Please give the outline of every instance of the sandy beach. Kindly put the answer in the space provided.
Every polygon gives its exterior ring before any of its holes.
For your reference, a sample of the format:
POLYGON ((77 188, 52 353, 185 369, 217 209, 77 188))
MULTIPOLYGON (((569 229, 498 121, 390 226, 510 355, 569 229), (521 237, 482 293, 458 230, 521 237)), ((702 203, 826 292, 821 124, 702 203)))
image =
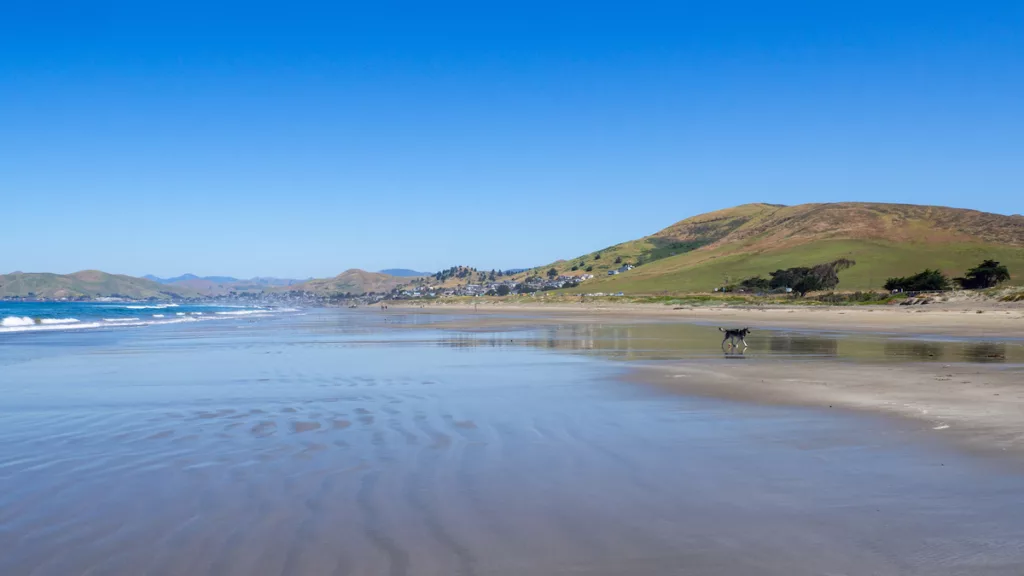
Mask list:
MULTIPOLYGON (((980 352, 991 363, 966 363, 956 357, 941 363, 902 362, 896 363, 848 362, 824 359, 811 362, 776 359, 748 362, 724 362, 719 359, 687 359, 638 364, 629 377, 630 381, 652 384, 687 394, 766 404, 866 411, 905 418, 917 423, 921 430, 932 431, 973 449, 991 453, 1001 452, 1024 458, 1024 356, 1012 355, 1007 362, 1005 349, 997 346, 1002 340, 1024 338, 1024 309, 1019 304, 925 307, 778 307, 774 308, 694 307, 675 309, 654 305, 492 305, 482 306, 449 305, 413 309, 419 313, 459 310, 475 315, 440 323, 452 330, 526 329, 531 325, 614 322, 660 322, 712 324, 716 326, 750 326, 756 330, 781 329, 835 333, 899 335, 903 337, 982 337, 996 343, 980 352)), ((750 357, 759 352, 751 347, 750 357)))
MULTIPOLYGON (((415 312, 471 312, 533 315, 538 322, 622 320, 647 321, 683 321, 709 323, 729 327, 780 328, 851 332, 864 332, 994 338, 1024 338, 1024 303, 974 302, 909 306, 671 306, 661 304, 584 303, 580 304, 507 304, 488 301, 477 304, 460 303, 410 304, 393 306, 415 312)), ((488 322, 511 324, 515 322, 507 319, 495 319, 488 322)))
POLYGON ((523 574, 604 576, 680 574, 798 576, 841 574, 957 576, 965 574, 1019 576, 1024 568, 1024 500, 1021 496, 1019 344, 770 330, 755 331, 746 355, 723 355, 714 326, 620 313, 458 312, 436 310, 315 309, 273 316, 106 330, 8 334, 0 351, 0 386, 6 405, 0 420, 0 574, 16 576, 110 575, 213 576, 345 575, 518 576, 523 574))

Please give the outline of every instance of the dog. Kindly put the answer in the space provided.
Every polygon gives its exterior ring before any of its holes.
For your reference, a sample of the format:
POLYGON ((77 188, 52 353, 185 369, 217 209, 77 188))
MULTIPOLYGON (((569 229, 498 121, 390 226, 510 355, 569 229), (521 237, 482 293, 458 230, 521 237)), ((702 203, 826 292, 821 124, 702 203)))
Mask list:
POLYGON ((752 330, 750 328, 734 329, 726 329, 719 327, 719 330, 724 333, 724 337, 722 343, 723 348, 727 341, 730 342, 730 346, 734 348, 736 347, 736 340, 738 340, 742 343, 744 347, 749 347, 745 341, 745 336, 749 334, 752 330))

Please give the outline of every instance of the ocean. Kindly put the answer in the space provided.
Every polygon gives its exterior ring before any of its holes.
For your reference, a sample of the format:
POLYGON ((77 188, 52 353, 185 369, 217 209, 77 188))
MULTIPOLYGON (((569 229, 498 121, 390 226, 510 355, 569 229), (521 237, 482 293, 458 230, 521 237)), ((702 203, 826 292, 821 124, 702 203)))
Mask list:
POLYGON ((16 302, 0 301, 0 334, 52 331, 107 329, 172 324, 210 320, 224 320, 234 316, 262 317, 285 312, 297 312, 297 309, 233 305, 120 302, 16 302))

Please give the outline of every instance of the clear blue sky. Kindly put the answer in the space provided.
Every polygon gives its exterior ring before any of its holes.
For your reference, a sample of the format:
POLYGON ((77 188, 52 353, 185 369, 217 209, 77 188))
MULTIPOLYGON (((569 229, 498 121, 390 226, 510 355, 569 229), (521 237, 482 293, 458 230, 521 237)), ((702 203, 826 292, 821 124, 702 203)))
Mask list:
POLYGON ((438 269, 459 263, 493 269, 535 265, 642 236, 690 215, 746 202, 885 201, 952 205, 1008 214, 1024 212, 1024 2, 865 1, 849 2, 464 2, 36 2, 13 0, 0 10, 0 272, 96 269, 122 273, 328 276, 350 267, 438 269))

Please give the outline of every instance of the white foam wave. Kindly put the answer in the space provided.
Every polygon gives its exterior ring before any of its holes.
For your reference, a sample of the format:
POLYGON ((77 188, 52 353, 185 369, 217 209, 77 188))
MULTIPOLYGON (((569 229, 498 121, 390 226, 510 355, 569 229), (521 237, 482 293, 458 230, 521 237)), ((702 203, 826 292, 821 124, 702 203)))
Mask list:
POLYGON ((174 307, 178 307, 178 304, 158 304, 154 305, 133 305, 125 306, 126 309, 140 310, 145 309, 162 309, 174 307))
MULTIPOLYGON (((175 317, 171 319, 164 319, 164 314, 152 314, 153 319, 143 321, 136 317, 114 318, 106 318, 101 321, 94 321, 82 322, 74 318, 52 319, 42 319, 38 320, 28 317, 9 316, 0 320, 0 333, 8 333, 83 329, 137 327, 153 325, 178 324, 188 322, 227 320, 238 316, 267 317, 271 311, 263 309, 247 309, 228 312, 218 312, 214 315, 202 317, 202 313, 189 313, 177 312, 175 317)), ((291 311, 296 309, 280 309, 273 312, 282 312, 291 311)))
POLYGON ((0 321, 0 327, 14 327, 35 325, 36 323, 35 319, 28 317, 23 317, 9 316, 0 321))
POLYGON ((43 324, 39 324, 15 326, 6 326, 0 327, 0 333, 30 332, 39 331, 66 330, 74 329, 97 328, 104 326, 101 322, 92 322, 90 323, 62 324, 53 324, 47 325, 43 324))

